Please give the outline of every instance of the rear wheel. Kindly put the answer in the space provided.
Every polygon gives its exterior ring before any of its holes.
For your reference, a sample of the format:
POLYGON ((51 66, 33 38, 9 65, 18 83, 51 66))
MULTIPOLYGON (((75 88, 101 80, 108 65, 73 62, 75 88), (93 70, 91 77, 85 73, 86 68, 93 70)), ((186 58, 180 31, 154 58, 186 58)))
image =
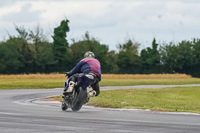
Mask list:
POLYGON ((76 90, 76 94, 74 98, 73 105, 71 108, 73 111, 77 111, 81 109, 82 105, 83 105, 85 100, 87 96, 87 90, 82 88, 83 87, 79 87, 77 91, 76 90))

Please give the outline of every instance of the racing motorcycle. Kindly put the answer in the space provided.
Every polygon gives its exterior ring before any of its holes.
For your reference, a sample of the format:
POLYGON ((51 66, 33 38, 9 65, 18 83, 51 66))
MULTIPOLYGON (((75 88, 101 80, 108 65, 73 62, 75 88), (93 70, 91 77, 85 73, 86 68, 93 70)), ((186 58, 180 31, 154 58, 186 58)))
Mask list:
POLYGON ((78 80, 75 82, 69 80, 72 78, 68 77, 68 78, 65 82, 65 86, 64 86, 67 91, 63 93, 63 97, 62 95, 63 100, 61 108, 64 111, 71 107, 72 111, 77 111, 81 109, 81 107, 89 101, 90 97, 94 96, 96 93, 97 92, 91 89, 91 84, 94 83, 94 77, 92 75, 88 74, 81 74, 78 76, 78 80))

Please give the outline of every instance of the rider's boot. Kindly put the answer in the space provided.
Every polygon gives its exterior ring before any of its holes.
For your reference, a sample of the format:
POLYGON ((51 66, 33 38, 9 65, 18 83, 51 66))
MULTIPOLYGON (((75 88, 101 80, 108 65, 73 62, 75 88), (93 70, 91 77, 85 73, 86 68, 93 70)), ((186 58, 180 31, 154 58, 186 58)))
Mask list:
POLYGON ((75 84, 75 82, 74 81, 70 81, 69 84, 69 86, 66 92, 72 92, 74 88, 75 84))
POLYGON ((75 82, 71 81, 70 80, 68 88, 65 90, 64 89, 63 95, 65 95, 69 94, 73 91, 75 84, 75 82))
POLYGON ((91 96, 92 97, 96 95, 96 91, 92 90, 90 92, 89 90, 86 100, 85 99, 84 104, 88 102, 91 96))
POLYGON ((95 90, 91 90, 88 94, 89 97, 94 97, 96 95, 96 91, 95 90))

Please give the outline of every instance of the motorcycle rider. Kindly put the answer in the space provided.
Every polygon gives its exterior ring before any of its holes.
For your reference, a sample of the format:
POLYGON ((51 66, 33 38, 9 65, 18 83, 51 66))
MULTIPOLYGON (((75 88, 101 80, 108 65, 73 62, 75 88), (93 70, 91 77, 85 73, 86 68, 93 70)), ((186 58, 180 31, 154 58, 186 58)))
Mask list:
POLYGON ((78 81, 79 77, 84 76, 82 75, 88 74, 92 76, 92 78, 90 79, 84 80, 84 84, 85 82, 86 86, 91 85, 92 89, 93 89, 92 94, 89 95, 98 96, 100 92, 99 85, 99 81, 101 81, 101 67, 100 63, 95 57, 94 53, 90 51, 87 52, 86 52, 83 59, 78 63, 76 65, 71 71, 66 73, 69 79, 70 80, 65 83, 68 85, 65 85, 64 91, 63 95, 64 94, 65 96, 66 92, 71 92, 75 85, 76 81, 78 81), (72 87, 70 90, 70 86, 72 87))

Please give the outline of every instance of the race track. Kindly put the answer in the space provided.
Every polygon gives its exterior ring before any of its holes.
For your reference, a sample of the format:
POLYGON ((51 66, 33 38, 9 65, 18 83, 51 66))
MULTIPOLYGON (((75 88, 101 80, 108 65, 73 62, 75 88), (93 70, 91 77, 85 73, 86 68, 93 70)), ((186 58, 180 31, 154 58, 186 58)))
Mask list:
MULTIPOLYGON (((84 106, 81 110, 77 112, 73 112, 69 109, 68 111, 62 111, 60 107, 60 103, 54 101, 50 103, 40 100, 41 98, 49 96, 62 95, 62 89, 22 89, 4 90, 0 90, 0 133, 67 133, 108 133, 165 133, 200 133, 200 115, 196 114, 188 113, 177 113, 157 112, 145 110, 127 110, 113 109, 97 108, 84 106)), ((165 86, 155 86, 151 86, 115 87, 103 87, 100 89, 105 90, 121 88, 127 89, 130 88, 140 89, 138 88, 154 88, 167 87, 165 86)), ((168 86, 171 87, 177 87, 175 86, 168 86)))

